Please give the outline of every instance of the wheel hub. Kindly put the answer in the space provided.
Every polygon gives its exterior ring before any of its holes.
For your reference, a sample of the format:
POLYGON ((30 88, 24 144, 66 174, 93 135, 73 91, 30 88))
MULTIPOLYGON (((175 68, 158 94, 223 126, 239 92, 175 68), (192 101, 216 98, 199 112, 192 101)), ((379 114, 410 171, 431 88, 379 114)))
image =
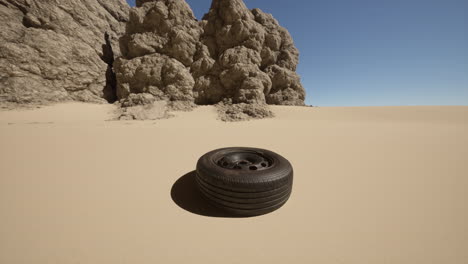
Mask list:
POLYGON ((240 170, 248 170, 252 171, 263 170, 267 169, 272 165, 272 161, 263 155, 259 153, 255 152, 235 152, 231 153, 228 153, 221 157, 216 163, 220 166, 227 169, 240 170))

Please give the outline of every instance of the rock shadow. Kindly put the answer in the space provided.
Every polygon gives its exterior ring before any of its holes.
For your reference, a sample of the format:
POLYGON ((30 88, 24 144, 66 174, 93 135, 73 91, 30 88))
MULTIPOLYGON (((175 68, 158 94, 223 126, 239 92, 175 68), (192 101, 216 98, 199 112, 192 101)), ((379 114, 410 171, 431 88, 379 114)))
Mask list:
POLYGON ((216 207, 211 204, 204 198, 197 185, 196 178, 196 173, 197 172, 193 171, 186 174, 177 180, 172 187, 171 192, 171 197, 174 202, 181 208, 187 211, 198 215, 210 217, 227 218, 242 218, 230 214, 216 207))

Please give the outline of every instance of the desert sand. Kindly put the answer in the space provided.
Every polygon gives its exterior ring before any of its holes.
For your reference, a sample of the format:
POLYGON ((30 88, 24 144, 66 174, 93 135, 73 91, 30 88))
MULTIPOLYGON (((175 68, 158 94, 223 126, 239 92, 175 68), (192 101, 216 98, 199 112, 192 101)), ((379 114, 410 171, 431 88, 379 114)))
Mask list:
POLYGON ((0 111, 0 263, 10 264, 29 263, 41 264, 170 263, 352 263, 468 264, 468 106, 372 107, 339 108, 272 107, 277 118, 237 123, 225 123, 216 119, 216 111, 212 106, 200 107, 191 112, 180 112, 172 119, 152 121, 105 121, 112 118, 113 106, 69 103, 32 110, 0 111), (198 158, 212 149, 230 146, 246 146, 266 148, 281 154, 292 162, 295 172, 295 180, 291 199, 279 210, 267 215, 251 218, 223 218, 201 201, 191 183, 191 176, 198 158))

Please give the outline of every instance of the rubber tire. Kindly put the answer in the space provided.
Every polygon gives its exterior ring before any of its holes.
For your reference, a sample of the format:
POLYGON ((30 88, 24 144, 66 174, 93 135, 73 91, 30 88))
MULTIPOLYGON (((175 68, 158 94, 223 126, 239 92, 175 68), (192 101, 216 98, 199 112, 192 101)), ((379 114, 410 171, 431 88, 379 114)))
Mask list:
POLYGON ((293 169, 291 163, 283 157, 278 154, 268 150, 255 148, 235 147, 214 150, 204 155, 198 160, 196 170, 196 177, 198 186, 205 199, 217 207, 235 216, 255 216, 269 213, 276 210, 286 203, 290 196, 292 191, 293 179, 293 169), (224 155, 233 152, 252 152, 260 154, 272 161, 268 169, 251 171, 227 169, 220 166, 215 162, 224 155))

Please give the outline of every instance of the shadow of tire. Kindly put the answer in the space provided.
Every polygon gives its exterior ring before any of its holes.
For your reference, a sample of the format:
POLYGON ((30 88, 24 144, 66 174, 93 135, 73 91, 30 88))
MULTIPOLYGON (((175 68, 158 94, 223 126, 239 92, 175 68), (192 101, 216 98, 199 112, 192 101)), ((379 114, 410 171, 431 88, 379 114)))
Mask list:
POLYGON ((171 197, 174 202, 181 208, 187 211, 198 215, 210 217, 229 218, 239 218, 228 213, 216 207, 207 201, 203 196, 198 187, 196 180, 196 173, 197 172, 193 171, 186 174, 177 180, 174 184, 171 189, 171 197))

